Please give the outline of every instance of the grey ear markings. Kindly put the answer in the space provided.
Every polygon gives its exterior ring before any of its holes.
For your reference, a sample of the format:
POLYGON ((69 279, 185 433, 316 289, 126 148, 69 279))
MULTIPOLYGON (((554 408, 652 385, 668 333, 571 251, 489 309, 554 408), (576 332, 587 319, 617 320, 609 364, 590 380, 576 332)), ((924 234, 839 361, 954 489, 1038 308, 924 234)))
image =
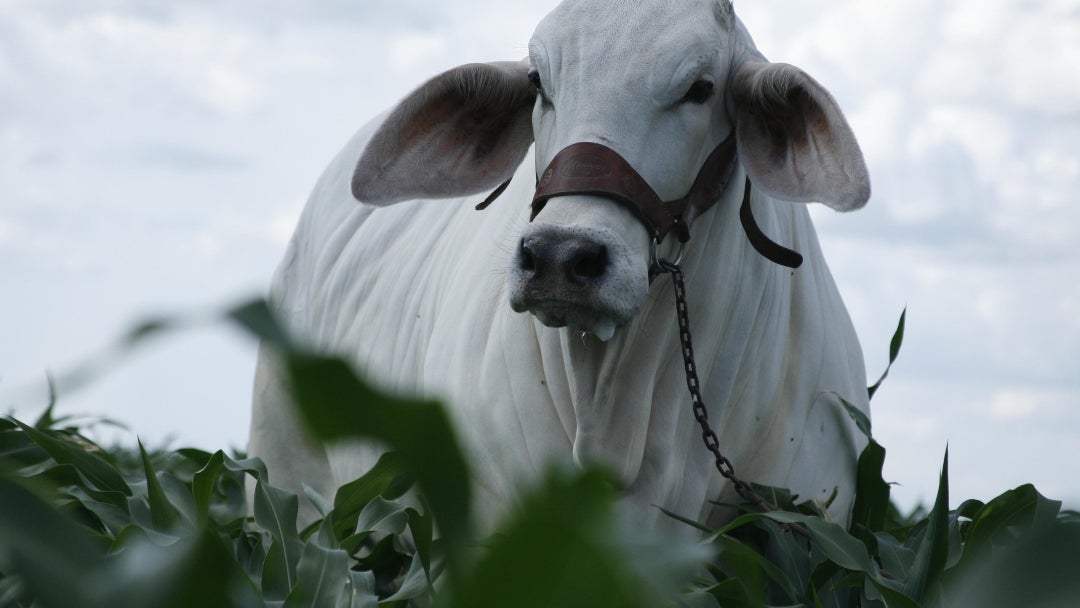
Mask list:
POLYGON ((743 63, 733 79, 732 98, 739 136, 740 153, 748 170, 765 190, 779 199, 808 202, 816 199, 837 210, 848 210, 861 207, 869 197, 869 180, 862 155, 851 129, 831 94, 811 77, 793 66, 754 60, 743 63))
POLYGON ((798 70, 785 64, 773 64, 763 63, 749 68, 750 73, 742 76, 734 92, 737 110, 745 120, 750 120, 764 133, 768 134, 768 140, 774 150, 772 155, 784 160, 790 145, 805 145, 808 140, 806 122, 800 119, 808 110, 818 115, 814 119, 824 124, 828 120, 822 113, 812 94, 805 88, 808 83, 801 78, 798 70))

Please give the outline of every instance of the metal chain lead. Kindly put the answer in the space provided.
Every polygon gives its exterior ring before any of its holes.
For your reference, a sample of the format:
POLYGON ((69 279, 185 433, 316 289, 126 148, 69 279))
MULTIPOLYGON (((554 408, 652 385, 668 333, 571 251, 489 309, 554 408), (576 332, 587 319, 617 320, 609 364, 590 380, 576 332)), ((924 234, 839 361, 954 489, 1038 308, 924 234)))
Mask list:
POLYGON ((691 395, 694 415, 702 430, 702 437, 706 447, 714 457, 716 468, 722 476, 730 481, 739 495, 765 512, 777 510, 777 508, 755 491, 752 486, 738 477, 730 460, 720 452, 718 437, 708 423, 708 415, 701 394, 693 351, 684 279, 681 266, 661 259, 656 261, 661 271, 671 274, 675 291, 677 316, 688 389, 691 395))

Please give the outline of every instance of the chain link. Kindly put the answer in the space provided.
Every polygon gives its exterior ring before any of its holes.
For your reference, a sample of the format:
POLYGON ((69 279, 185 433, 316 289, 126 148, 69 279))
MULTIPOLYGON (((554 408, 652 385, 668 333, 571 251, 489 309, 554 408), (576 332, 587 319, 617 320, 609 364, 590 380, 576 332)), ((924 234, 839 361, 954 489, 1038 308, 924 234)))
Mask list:
POLYGON ((718 437, 709 425, 707 411, 701 395, 692 344, 684 278, 680 266, 665 260, 657 260, 661 272, 671 273, 675 292, 677 315, 682 353, 689 392, 691 396, 694 416, 702 430, 702 438, 706 447, 714 457, 715 467, 724 478, 728 479, 741 497, 766 512, 776 510, 776 507, 755 491, 751 485, 738 477, 730 460, 720 452, 718 437))

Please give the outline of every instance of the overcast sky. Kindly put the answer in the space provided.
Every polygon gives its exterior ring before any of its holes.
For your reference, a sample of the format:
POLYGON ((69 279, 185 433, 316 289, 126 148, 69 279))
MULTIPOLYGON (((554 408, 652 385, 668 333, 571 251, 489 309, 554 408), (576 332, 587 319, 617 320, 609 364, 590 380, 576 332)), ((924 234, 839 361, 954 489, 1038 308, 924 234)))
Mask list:
MULTIPOLYGON (((556 4, 551 0, 324 0, 318 1, 0 0, 0 408, 29 418, 42 408, 45 371, 61 374, 100 350, 138 320, 153 315, 210 311, 264 292, 305 199, 321 170, 353 131, 425 78, 462 62, 522 58, 535 23, 556 4)), ((1080 0, 785 0, 742 2, 735 7, 767 57, 801 66, 831 90, 847 113, 869 162, 874 194, 867 209, 851 214, 814 211, 823 246, 863 342, 869 374, 875 377, 886 364, 888 340, 902 308, 908 307, 908 331, 900 358, 872 405, 875 433, 888 450, 886 474, 902 504, 931 498, 946 443, 950 449, 953 500, 987 498, 1030 480, 1046 495, 1080 503, 1080 203, 1080 0)), ((61 412, 99 413, 123 421, 146 442, 218 448, 245 444, 255 345, 232 330, 218 325, 160 339, 88 387, 61 394, 61 412)))

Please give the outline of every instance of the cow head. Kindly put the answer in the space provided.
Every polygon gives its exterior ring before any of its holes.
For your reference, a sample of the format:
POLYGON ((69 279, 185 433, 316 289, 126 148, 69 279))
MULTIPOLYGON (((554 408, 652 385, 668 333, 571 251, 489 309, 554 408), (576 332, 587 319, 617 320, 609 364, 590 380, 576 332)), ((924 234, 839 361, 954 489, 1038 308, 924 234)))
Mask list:
MULTIPOLYGON (((682 197, 690 189, 708 155, 734 131, 739 161, 755 187, 781 201, 820 201, 839 211, 861 207, 869 197, 869 182, 863 158, 849 126, 829 93, 799 68, 765 61, 726 0, 681 0, 677 1, 567 0, 540 23, 529 45, 529 58, 521 62, 464 65, 436 77, 408 96, 385 120, 359 159, 351 185, 358 200, 377 205, 418 198, 447 197, 493 190, 511 177, 534 141, 538 177, 560 151, 577 142, 596 142, 619 153, 664 201, 682 197)), ((630 207, 601 195, 568 195, 551 198, 518 238, 509 273, 510 304, 517 311, 530 311, 546 325, 590 331, 604 340, 636 314, 648 292, 650 235, 630 207)))

